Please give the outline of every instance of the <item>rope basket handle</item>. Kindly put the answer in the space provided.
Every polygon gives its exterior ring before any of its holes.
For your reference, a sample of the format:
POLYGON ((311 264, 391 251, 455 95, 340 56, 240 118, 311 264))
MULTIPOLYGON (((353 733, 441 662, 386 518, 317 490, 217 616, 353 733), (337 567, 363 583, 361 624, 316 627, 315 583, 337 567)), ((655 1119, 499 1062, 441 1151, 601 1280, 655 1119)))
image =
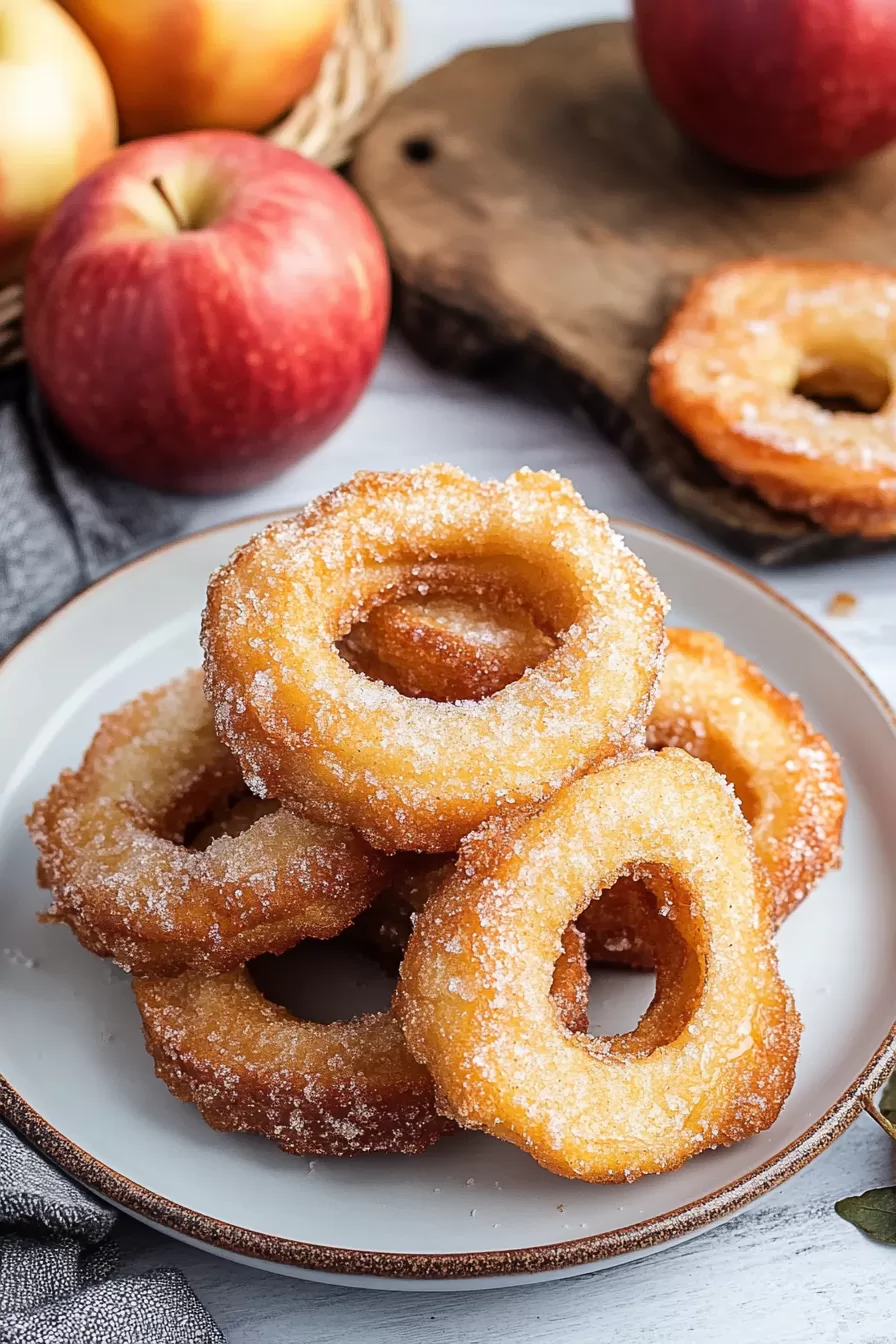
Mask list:
MULTIPOLYGON (((347 12, 322 63, 315 86, 265 135, 271 140, 332 168, 348 160, 357 140, 397 83, 401 41, 401 24, 398 0, 350 0, 347 12)), ((21 341, 22 285, 16 283, 0 289, 0 368, 23 359, 21 341)))

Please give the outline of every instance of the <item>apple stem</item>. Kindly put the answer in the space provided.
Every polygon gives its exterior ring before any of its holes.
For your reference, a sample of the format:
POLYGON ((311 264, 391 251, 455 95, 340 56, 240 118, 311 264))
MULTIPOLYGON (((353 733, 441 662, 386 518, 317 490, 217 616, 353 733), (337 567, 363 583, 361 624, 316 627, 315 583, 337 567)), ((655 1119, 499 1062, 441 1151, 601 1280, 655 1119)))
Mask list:
POLYGON ((152 180, 151 184, 159 194, 169 210, 179 230, 185 231, 187 227, 185 220, 176 206, 165 185, 161 176, 156 176, 152 180))

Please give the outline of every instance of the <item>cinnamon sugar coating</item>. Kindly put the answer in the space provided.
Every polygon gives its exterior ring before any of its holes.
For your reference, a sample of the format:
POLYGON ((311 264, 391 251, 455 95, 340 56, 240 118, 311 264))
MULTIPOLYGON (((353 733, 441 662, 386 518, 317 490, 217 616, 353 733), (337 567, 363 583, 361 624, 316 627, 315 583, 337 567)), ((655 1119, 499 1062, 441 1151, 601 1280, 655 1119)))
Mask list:
MULTIPOLYGON (((779 691, 755 665, 733 651, 715 634, 674 627, 667 629, 667 649, 657 698, 647 724, 647 744, 652 748, 675 746, 709 762, 733 784, 753 830, 757 853, 769 871, 776 925, 782 921, 829 870, 840 865, 845 797, 837 755, 825 737, 811 729, 798 698, 779 691)), ((519 612, 512 619, 496 604, 466 605, 453 601, 451 622, 440 622, 438 649, 444 665, 443 678, 462 698, 477 694, 477 649, 485 644, 496 684, 503 685, 521 675, 516 655, 523 649, 532 657, 543 657, 542 636, 530 621, 533 638, 521 645, 516 638, 521 619, 519 612), (501 656, 507 646, 513 655, 501 656)), ((583 913, 580 924, 587 934, 589 958, 646 967, 653 965, 653 900, 640 898, 635 884, 626 881, 612 901, 607 894, 583 913)), ((406 677, 413 677, 414 621, 419 621, 420 642, 425 642, 435 621, 426 598, 380 607, 365 640, 353 643, 352 655, 358 668, 372 678, 386 676, 405 694, 410 693, 406 677)), ((429 690, 438 690, 433 671, 429 690)))
POLYGON ((135 978, 133 986, 142 1020, 146 1045, 155 1062, 156 1073, 179 1100, 193 1103, 212 1129, 260 1134, 295 1154, 344 1156, 373 1151, 419 1153, 456 1126, 436 1110, 432 1082, 426 1070, 411 1057, 392 1012, 368 1014, 355 1020, 322 1024, 301 1020, 264 997, 245 968, 209 976, 188 973, 172 978, 135 978))
POLYGON ((466 1127, 483 1129, 520 1146, 557 1174, 598 1182, 616 1182, 675 1168, 700 1151, 757 1134, 773 1123, 792 1086, 801 1024, 776 968, 766 876, 733 791, 709 765, 671 748, 588 774, 528 814, 487 822, 463 844, 454 874, 422 909, 410 940, 393 1004, 411 1051, 434 1075, 440 1105, 466 1127), (605 1039, 573 1034, 563 1027, 549 993, 562 932, 582 911, 592 895, 628 873, 648 882, 658 898, 661 917, 673 917, 690 955, 633 1032, 605 1039))
MULTIPOLYGON (((755 848, 769 875, 773 922, 777 927, 827 872, 841 864, 841 835, 846 803, 838 757, 828 740, 809 725, 798 698, 777 690, 757 666, 732 650, 715 634, 671 627, 660 689, 648 726, 647 738, 650 748, 677 747, 712 764, 733 786, 752 829, 755 848)), ((632 893, 618 904, 594 902, 581 917, 591 959, 651 965, 650 937, 645 938, 645 916, 649 923, 651 906, 632 893)))
MULTIPOLYGON (((346 936, 376 958, 389 974, 397 973, 417 915, 430 897, 454 870, 454 856, 397 855, 391 883, 355 920, 346 936)), ((572 1032, 588 1031, 590 977, 588 972, 585 935, 572 923, 563 933, 560 954, 555 966, 551 992, 565 1026, 572 1032)))
POLYGON ((761 259, 723 265, 695 281, 651 356, 650 394, 654 403, 734 482, 747 484, 774 507, 804 513, 832 533, 885 539, 896 534, 896 270, 850 262, 761 259), (849 396, 869 411, 828 409, 813 398, 834 399, 849 396))
POLYGON ((385 881, 384 861, 347 828, 312 822, 281 809, 256 815, 248 829, 222 827, 202 851, 183 844, 189 826, 245 790, 236 759, 215 737, 213 713, 203 694, 201 672, 195 670, 105 716, 78 770, 65 770, 44 799, 36 804, 27 824, 39 851, 38 880, 52 891, 53 902, 45 918, 67 923, 85 947, 137 973, 172 975, 188 968, 210 971, 234 967, 261 953, 283 951, 304 937, 328 938, 338 934, 377 893, 385 881))
POLYGON ((352 825, 379 849, 448 852, 475 825, 494 814, 543 797, 596 764, 640 750, 662 660, 664 599, 642 563, 629 552, 603 516, 588 509, 570 484, 551 473, 521 470, 504 482, 478 482, 454 467, 432 466, 405 473, 361 473, 290 520, 273 524, 240 549, 210 581, 203 625, 207 693, 214 704, 218 734, 239 757, 246 781, 259 796, 274 797, 318 819, 352 825), (498 586, 515 594, 539 626, 556 636, 558 646, 544 660, 488 699, 450 703, 413 699, 356 673, 335 648, 356 623, 381 602, 440 591, 440 573, 447 570, 454 595, 460 574, 475 597, 498 586))

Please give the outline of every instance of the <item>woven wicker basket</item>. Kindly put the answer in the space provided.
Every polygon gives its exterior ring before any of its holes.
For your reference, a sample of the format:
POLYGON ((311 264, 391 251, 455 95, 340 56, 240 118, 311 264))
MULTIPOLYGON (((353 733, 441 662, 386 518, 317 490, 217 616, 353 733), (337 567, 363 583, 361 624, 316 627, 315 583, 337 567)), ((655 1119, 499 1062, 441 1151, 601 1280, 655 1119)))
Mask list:
MULTIPOLYGON (((350 0, 349 10, 322 65, 316 84, 275 127, 266 133, 270 139, 331 167, 347 161, 354 145, 396 83, 401 32, 398 0, 350 0)), ((0 289, 0 368, 23 358, 21 343, 22 287, 17 284, 0 289)))

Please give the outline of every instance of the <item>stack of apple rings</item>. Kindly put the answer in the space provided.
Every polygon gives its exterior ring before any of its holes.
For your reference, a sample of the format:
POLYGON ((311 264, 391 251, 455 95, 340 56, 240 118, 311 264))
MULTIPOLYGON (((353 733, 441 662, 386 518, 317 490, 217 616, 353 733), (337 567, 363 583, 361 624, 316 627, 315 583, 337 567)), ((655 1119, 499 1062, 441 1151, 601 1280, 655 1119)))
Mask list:
POLYGON ((296 1154, 418 1153, 456 1127, 481 1129, 518 1145, 551 1170, 589 1181, 618 1181, 673 1168, 701 1150, 760 1132, 773 1123, 792 1085, 801 1026, 773 954, 773 929, 838 859, 844 799, 836 755, 791 700, 713 635, 664 628, 666 601, 643 565, 564 479, 523 469, 504 482, 479 482, 448 466, 401 473, 362 473, 291 519, 265 528, 211 577, 203 623, 205 676, 192 672, 106 716, 78 771, 65 772, 28 819, 53 902, 44 918, 67 923, 84 945, 128 968, 157 1075, 215 1129, 260 1133, 296 1154), (400 976, 390 1010, 325 1024, 295 1017, 258 988, 253 960, 310 939, 348 939, 400 976), (655 997, 634 1031, 611 1037, 588 1033, 589 959, 655 969, 655 997))

